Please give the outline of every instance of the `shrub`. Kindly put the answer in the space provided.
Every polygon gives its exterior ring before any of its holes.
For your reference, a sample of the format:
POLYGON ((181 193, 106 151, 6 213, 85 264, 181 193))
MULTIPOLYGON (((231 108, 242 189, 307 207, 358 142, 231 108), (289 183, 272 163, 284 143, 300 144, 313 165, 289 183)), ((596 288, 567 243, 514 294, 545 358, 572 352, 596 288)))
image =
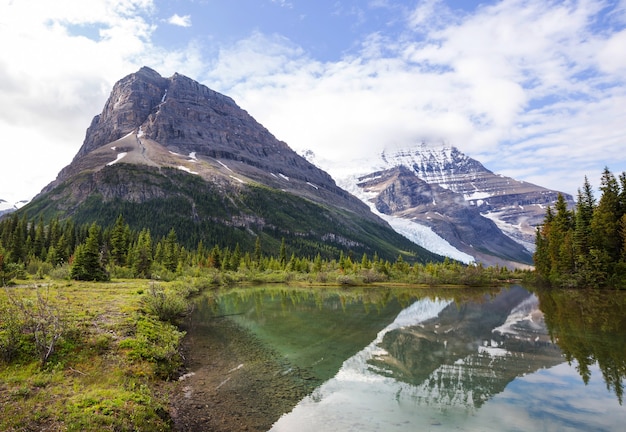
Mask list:
POLYGON ((160 321, 150 316, 139 316, 136 324, 134 336, 120 342, 119 347, 123 349, 129 349, 128 354, 130 359, 142 359, 152 363, 154 373, 158 378, 168 379, 174 376, 182 365, 182 358, 178 349, 181 341, 185 333, 180 331, 172 324, 160 321))
POLYGON ((15 359, 19 353, 19 349, 21 345, 21 341, 24 330, 24 323, 19 317, 17 309, 11 305, 7 304, 5 305, 0 305, 0 357, 4 362, 9 362, 15 359))
POLYGON ((183 316, 188 313, 190 305, 185 296, 178 292, 172 291, 167 292, 152 282, 148 291, 141 299, 144 311, 155 316, 160 320, 174 323, 183 316))
POLYGON ((32 338, 33 343, 42 365, 45 365, 54 352, 67 330, 67 321, 61 310, 50 301, 48 295, 44 296, 38 289, 35 299, 18 298, 13 292, 7 291, 9 304, 3 308, 3 324, 1 328, 3 337, 0 341, 0 349, 8 360, 14 358, 20 349, 27 350, 25 344, 24 337, 32 338))

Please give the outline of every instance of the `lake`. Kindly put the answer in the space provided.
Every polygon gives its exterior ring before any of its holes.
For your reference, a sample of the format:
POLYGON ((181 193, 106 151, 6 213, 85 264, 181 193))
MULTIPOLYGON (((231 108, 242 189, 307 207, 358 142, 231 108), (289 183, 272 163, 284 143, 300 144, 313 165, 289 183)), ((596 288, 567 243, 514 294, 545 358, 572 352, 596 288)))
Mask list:
MULTIPOLYGON (((204 393, 215 405, 223 398, 243 402, 231 410, 238 415, 264 417, 256 425, 256 430, 289 431, 425 431, 432 430, 489 431, 622 431, 626 422, 626 409, 623 405, 623 380, 626 373, 626 293, 586 291, 540 291, 532 293, 520 286, 485 289, 362 288, 340 289, 274 286, 205 293, 198 301, 188 329, 189 351, 229 329, 220 349, 230 350, 231 363, 219 381, 203 380, 206 394, 196 388, 196 403, 204 393), (254 346, 253 355, 244 348, 254 346)), ((192 373, 217 365, 215 359, 203 366, 202 356, 190 369, 192 373)))

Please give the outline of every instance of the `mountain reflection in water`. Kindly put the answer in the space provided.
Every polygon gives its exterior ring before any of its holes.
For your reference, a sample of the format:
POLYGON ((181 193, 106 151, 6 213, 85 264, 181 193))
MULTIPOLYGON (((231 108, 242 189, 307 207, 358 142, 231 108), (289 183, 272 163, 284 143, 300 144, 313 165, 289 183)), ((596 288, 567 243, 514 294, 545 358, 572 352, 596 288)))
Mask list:
MULTIPOLYGON (((625 372, 624 327, 610 325, 607 313, 601 313, 603 327, 584 345, 585 336, 575 336, 587 320, 580 310, 593 314, 588 302, 580 304, 551 293, 531 294, 521 287, 515 286, 473 301, 459 302, 435 299, 420 299, 402 311, 395 321, 379 332, 374 341, 344 362, 335 376, 324 383, 275 423, 272 431, 428 430, 441 425, 443 430, 619 430, 626 421, 626 410, 621 405, 622 380, 625 372), (615 331, 611 345, 603 350, 613 352, 602 357, 607 363, 595 366, 593 350, 603 345, 602 329, 615 331), (600 368, 607 384, 589 377, 600 368), (565 361, 576 361, 584 379, 565 361), (568 342, 563 352, 553 341, 568 342), (606 390, 606 385, 613 389, 618 398, 606 390), (547 317, 539 308, 541 302, 547 312, 547 317)), ((601 324, 596 316, 592 325, 601 324)), ((606 307, 606 302, 595 302, 606 307)))

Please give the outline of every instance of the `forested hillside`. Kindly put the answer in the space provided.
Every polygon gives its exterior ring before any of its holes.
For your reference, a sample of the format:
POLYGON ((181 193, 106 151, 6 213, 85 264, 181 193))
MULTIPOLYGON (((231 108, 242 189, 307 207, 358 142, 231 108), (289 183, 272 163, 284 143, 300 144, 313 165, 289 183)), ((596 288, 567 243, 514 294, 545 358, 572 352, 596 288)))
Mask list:
POLYGON ((97 224, 77 224, 71 218, 61 221, 55 217, 48 225, 41 218, 34 220, 14 214, 0 222, 0 285, 6 285, 14 279, 70 279, 92 281, 104 281, 114 278, 146 278, 169 280, 187 276, 205 278, 210 286, 242 282, 288 282, 293 280, 311 283, 364 284, 388 281, 433 285, 442 284, 483 285, 528 277, 529 273, 497 267, 467 266, 452 260, 409 263, 401 254, 390 260, 375 252, 370 255, 322 247, 313 254, 303 254, 300 243, 283 239, 277 246, 264 244, 260 235, 252 246, 241 246, 238 242, 234 246, 206 245, 201 241, 191 248, 180 242, 176 231, 172 227, 166 236, 154 236, 148 228, 133 230, 121 215, 113 225, 104 228, 97 224))

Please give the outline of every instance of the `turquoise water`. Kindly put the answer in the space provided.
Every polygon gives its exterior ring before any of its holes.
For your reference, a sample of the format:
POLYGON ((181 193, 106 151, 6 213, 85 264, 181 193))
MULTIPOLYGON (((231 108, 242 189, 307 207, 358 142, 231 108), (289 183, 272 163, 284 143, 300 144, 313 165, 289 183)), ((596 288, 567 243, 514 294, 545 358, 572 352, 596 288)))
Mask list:
POLYGON ((619 293, 559 292, 531 294, 521 286, 488 290, 447 290, 367 289, 343 291, 317 289, 305 290, 281 287, 238 290, 214 296, 204 309, 203 316, 234 320, 283 357, 287 374, 291 365, 316 377, 320 385, 275 422, 272 431, 409 431, 448 430, 477 431, 622 431, 626 422, 626 409, 622 404, 623 377, 626 371, 626 295, 619 293))

